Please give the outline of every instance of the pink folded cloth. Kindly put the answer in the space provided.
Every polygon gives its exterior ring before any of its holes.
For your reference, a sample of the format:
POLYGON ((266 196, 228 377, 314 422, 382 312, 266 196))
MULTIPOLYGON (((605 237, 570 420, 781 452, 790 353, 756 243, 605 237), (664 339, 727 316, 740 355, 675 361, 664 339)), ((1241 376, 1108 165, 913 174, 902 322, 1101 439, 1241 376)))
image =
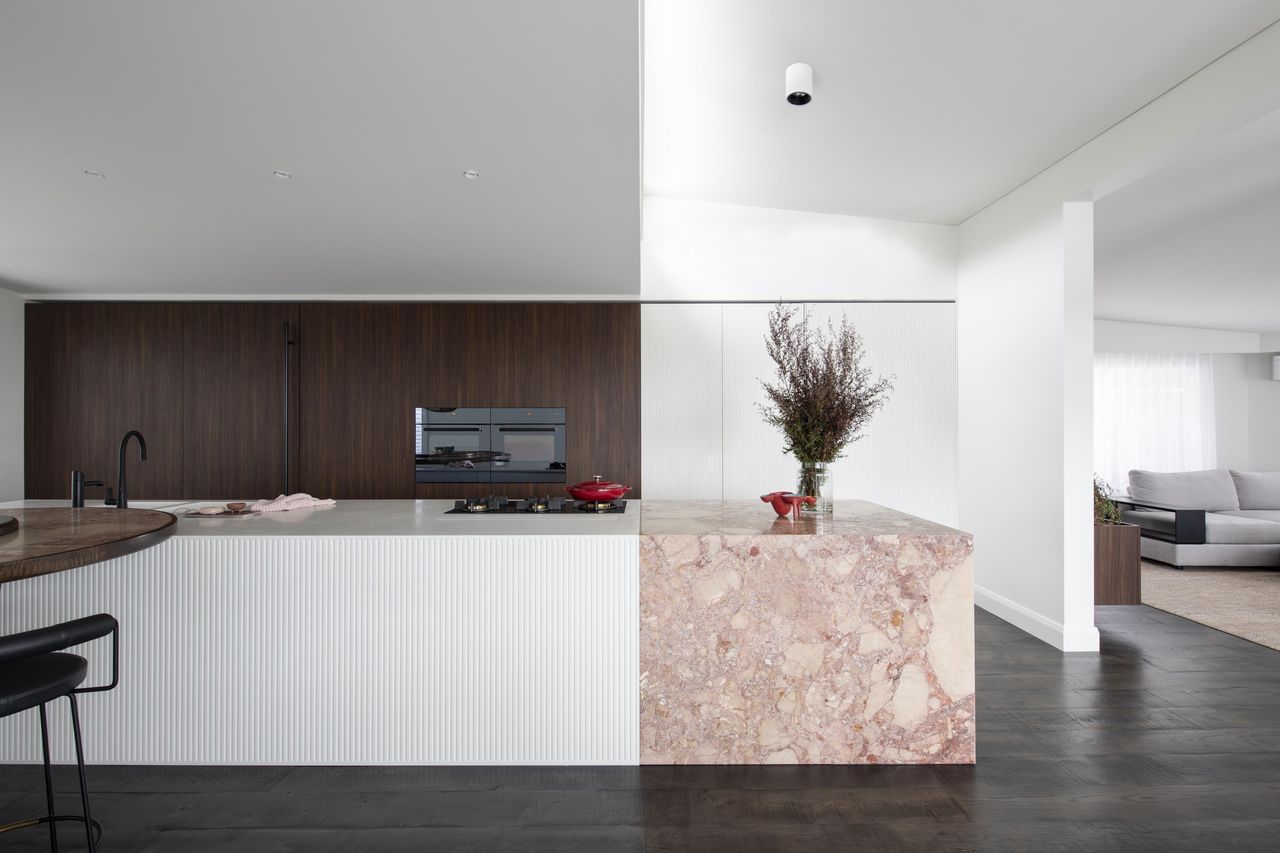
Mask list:
POLYGON ((275 512, 314 507, 335 506, 337 501, 330 499, 318 499, 304 493, 297 493, 287 496, 282 494, 270 501, 263 499, 250 506, 250 510, 260 512, 275 512))

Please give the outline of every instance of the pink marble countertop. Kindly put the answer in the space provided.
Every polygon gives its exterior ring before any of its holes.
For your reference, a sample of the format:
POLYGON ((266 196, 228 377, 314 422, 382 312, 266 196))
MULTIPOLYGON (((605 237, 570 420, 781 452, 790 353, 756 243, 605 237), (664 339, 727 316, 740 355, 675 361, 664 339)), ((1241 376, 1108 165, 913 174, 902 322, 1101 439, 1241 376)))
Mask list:
POLYGON ((763 502, 644 501, 640 523, 641 764, 970 764, 977 758, 973 602, 973 539, 969 534, 860 500, 837 502, 833 518, 781 519, 763 502))
POLYGON ((828 535, 851 536, 916 535, 970 535, 955 529, 873 503, 857 500, 837 500, 833 516, 805 516, 797 521, 778 517, 769 504, 759 501, 728 501, 643 500, 641 504, 640 535, 828 535))

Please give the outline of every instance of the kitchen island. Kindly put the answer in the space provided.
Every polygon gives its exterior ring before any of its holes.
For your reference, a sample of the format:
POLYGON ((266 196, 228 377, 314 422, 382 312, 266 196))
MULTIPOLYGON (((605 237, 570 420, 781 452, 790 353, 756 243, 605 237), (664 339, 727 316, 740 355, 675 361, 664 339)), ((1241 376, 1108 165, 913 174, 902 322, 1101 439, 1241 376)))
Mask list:
POLYGON ((778 518, 760 503, 645 502, 640 531, 641 763, 729 763, 972 763, 975 759, 975 727, 972 542, 967 534, 874 504, 842 500, 831 518, 809 515, 795 521, 778 518))
MULTIPOLYGON (((85 695, 88 760, 95 763, 216 764, 412 764, 889 763, 973 761, 973 665, 971 545, 968 535, 870 504, 840 503, 834 521, 777 521, 767 505, 632 501, 624 514, 447 516, 448 501, 339 501, 336 507, 243 517, 186 518, 182 506, 159 506, 179 516, 172 536, 149 550, 0 587, 0 634, 99 612, 120 618, 122 677, 117 691, 85 695)), ((36 722, 19 717, 0 730, 0 763, 38 761, 36 722)), ((55 725, 55 761, 70 756, 69 735, 55 725)))
MULTIPOLYGON (((93 763, 216 764, 635 764, 638 760, 638 505, 619 515, 546 517, 485 517, 444 515, 452 501, 339 501, 336 507, 243 517, 185 518, 182 505, 165 507, 179 517, 172 537, 145 552, 0 586, 0 633, 9 633, 97 612, 109 612, 120 620, 121 682, 114 692, 82 696, 88 758, 93 763)), ((38 720, 27 714, 0 728, 0 763, 39 761, 38 720)), ((71 740, 54 716, 55 760, 68 760, 71 740)), ((106 664, 102 649, 88 648, 92 667, 106 664)))

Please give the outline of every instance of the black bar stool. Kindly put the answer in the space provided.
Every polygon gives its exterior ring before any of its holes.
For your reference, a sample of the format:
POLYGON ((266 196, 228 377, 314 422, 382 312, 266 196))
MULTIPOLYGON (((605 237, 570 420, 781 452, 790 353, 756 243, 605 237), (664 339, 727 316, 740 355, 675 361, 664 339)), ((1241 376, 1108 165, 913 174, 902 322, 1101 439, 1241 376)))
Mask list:
POLYGON ((39 707, 43 754, 47 815, 0 826, 0 832, 48 823, 51 851, 58 851, 56 823, 65 819, 84 823, 89 852, 95 851, 102 834, 101 823, 91 818, 76 694, 112 690, 118 682, 119 645, 117 619, 105 613, 0 638, 0 719, 31 708, 39 707), (83 815, 55 815, 46 704, 62 696, 69 699, 83 815), (60 651, 69 647, 108 636, 112 637, 112 676, 109 684, 85 688, 80 686, 87 676, 88 662, 82 657, 60 651))

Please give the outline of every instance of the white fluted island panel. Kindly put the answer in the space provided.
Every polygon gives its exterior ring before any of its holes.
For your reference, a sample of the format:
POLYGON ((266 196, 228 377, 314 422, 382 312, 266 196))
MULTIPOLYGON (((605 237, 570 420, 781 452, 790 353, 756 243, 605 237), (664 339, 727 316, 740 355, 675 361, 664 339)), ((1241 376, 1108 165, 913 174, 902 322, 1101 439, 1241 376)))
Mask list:
MULTIPOLYGON (((219 764, 636 764, 638 760, 638 557, 635 534, 614 535, 272 536, 183 535, 119 560, 6 585, 0 591, 0 622, 7 633, 98 612, 111 612, 121 623, 121 684, 114 692, 81 696, 88 760, 92 763, 219 764)), ((0 729, 0 763, 39 761, 37 716, 23 713, 0 729)), ((53 713, 57 761, 72 758, 64 705, 53 713)), ((103 649, 91 652, 91 679, 109 669, 103 649)))

